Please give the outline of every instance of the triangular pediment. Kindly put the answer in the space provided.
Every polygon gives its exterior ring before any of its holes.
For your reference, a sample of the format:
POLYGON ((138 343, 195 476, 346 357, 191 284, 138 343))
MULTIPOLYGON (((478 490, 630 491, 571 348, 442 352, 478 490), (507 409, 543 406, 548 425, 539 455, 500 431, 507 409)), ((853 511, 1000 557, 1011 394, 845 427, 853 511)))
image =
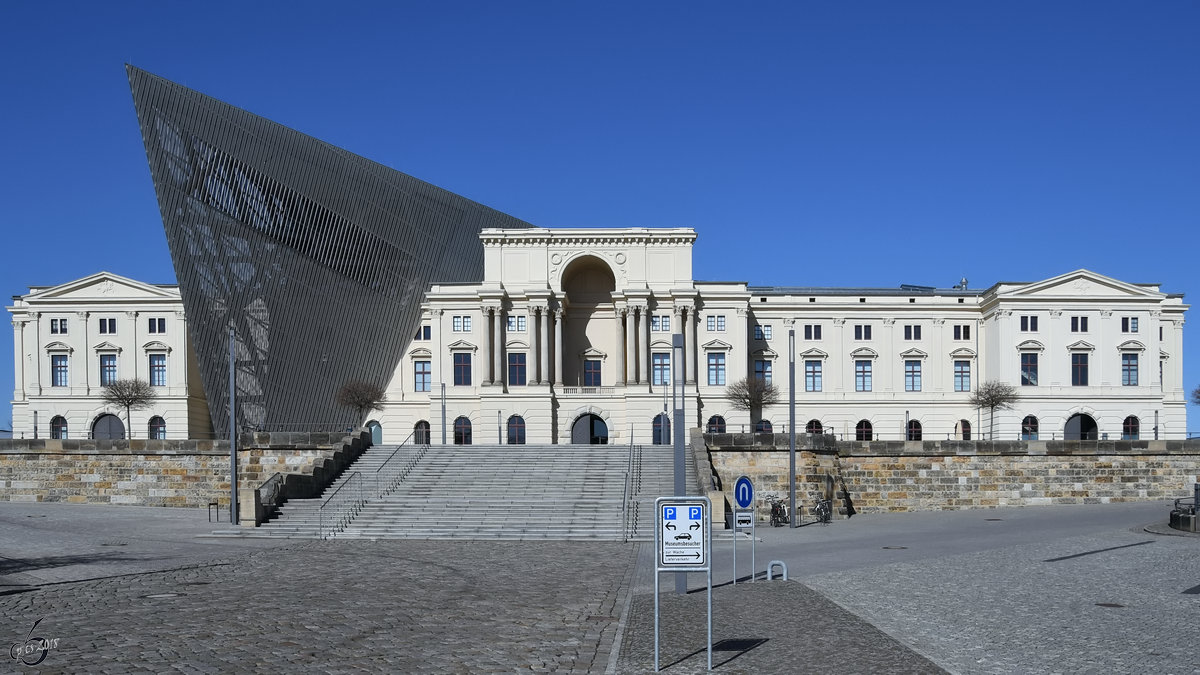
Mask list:
POLYGON ((1120 351, 1144 351, 1146 348, 1144 344, 1136 340, 1128 340, 1118 345, 1117 349, 1120 351))
POLYGON ((1092 344, 1083 340, 1079 340, 1067 346, 1067 351, 1093 351, 1096 347, 1092 344))
POLYGON ((719 339, 715 339, 701 345, 703 350, 710 351, 728 351, 732 350, 732 345, 719 339))
POLYGON ((1094 299, 1143 299, 1162 300, 1164 294, 1146 287, 1128 283, 1084 269, 1080 269, 1060 276, 1018 287, 1003 295, 1013 297, 1039 297, 1079 300, 1094 299))
POLYGON ((177 286, 157 286, 134 280, 106 272, 100 272, 90 276, 53 287, 41 289, 27 297, 31 301, 43 301, 47 300, 62 301, 147 301, 180 302, 180 296, 177 286))
POLYGON ((828 353, 824 351, 814 347, 798 354, 799 358, 816 358, 823 359, 828 358, 828 353))
POLYGON ((60 352, 64 351, 69 353, 74 351, 74 348, 67 344, 60 341, 55 341, 46 345, 44 349, 48 352, 52 352, 56 351, 60 352))
POLYGON ((477 345, 474 344, 465 340, 459 340, 447 346, 450 351, 474 351, 478 349, 477 345))
POLYGON ((924 359, 928 357, 928 353, 916 348, 912 348, 900 353, 901 358, 916 359, 924 359))
POLYGON ((866 358, 873 359, 878 358, 878 352, 868 347, 861 347, 850 352, 850 357, 857 359, 862 359, 866 358))
POLYGON ((106 341, 94 345, 93 349, 98 352, 105 351, 113 351, 118 352, 123 351, 121 347, 106 341))
POLYGON ((1160 359, 1169 359, 1170 357, 1169 353, 1163 350, 1160 350, 1160 359))
POLYGON ((586 359, 589 358, 595 358, 604 359, 608 356, 606 353, 594 347, 590 347, 582 352, 581 351, 581 356, 586 359))
POLYGON ((753 354, 754 356, 760 359, 778 359, 778 354, 773 350, 768 348, 765 348, 754 351, 753 354))

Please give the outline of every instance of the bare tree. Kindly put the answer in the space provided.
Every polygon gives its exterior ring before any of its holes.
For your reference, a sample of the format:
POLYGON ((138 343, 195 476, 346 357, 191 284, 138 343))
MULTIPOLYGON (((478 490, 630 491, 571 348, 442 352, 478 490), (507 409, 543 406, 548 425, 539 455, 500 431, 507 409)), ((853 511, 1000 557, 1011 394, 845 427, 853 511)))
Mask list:
POLYGON ((1197 386, 1191 393, 1191 399, 1192 403, 1196 405, 1200 405, 1200 386, 1197 386))
POLYGON ((997 409, 1010 409, 1019 398, 1017 388, 1007 383, 993 380, 981 383, 969 399, 970 404, 978 408, 986 408, 990 410, 989 431, 989 438, 994 439, 994 414, 997 409))
POLYGON ((133 436, 133 428, 130 417, 131 410, 150 407, 156 399, 157 395, 154 389, 148 382, 138 379, 118 379, 103 388, 103 400, 108 404, 124 408, 126 413, 126 425, 129 430, 129 438, 133 436))
POLYGON ((355 424, 359 426, 363 423, 366 413, 373 409, 377 408, 379 404, 386 401, 386 394, 383 386, 362 380, 352 380, 343 384, 336 393, 335 400, 339 405, 351 408, 356 412, 355 424))
POLYGON ((762 409, 766 406, 772 405, 778 402, 780 394, 774 384, 757 377, 748 377, 731 383, 726 387, 725 396, 733 408, 749 412, 752 418, 761 417, 762 409))

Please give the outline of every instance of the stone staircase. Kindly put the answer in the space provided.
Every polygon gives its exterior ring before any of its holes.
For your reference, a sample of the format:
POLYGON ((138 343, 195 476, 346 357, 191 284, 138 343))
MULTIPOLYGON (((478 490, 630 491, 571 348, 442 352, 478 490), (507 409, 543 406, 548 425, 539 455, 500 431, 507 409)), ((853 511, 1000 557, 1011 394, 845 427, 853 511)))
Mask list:
MULTIPOLYGON (((655 498, 672 493, 673 479, 671 446, 633 446, 634 468, 629 472, 631 447, 618 445, 490 445, 448 446, 407 447, 383 446, 370 448, 317 499, 288 501, 282 508, 280 517, 255 529, 254 536, 318 538, 322 529, 319 507, 326 500, 354 496, 361 486, 366 501, 342 527, 334 527, 327 508, 323 532, 336 537, 364 539, 613 540, 653 538, 653 505, 655 498), (630 501, 627 514, 623 508, 628 476, 630 501)), ((688 485, 694 485, 693 464, 688 460, 688 485)))

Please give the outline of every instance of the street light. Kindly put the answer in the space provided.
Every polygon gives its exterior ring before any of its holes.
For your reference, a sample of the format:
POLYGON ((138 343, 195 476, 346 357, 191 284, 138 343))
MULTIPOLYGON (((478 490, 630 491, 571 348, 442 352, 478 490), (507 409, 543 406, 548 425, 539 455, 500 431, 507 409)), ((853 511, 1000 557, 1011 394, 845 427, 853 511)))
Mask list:
POLYGON ((793 528, 798 526, 796 512, 796 439, 795 370, 795 327, 789 329, 789 515, 789 526, 793 528))

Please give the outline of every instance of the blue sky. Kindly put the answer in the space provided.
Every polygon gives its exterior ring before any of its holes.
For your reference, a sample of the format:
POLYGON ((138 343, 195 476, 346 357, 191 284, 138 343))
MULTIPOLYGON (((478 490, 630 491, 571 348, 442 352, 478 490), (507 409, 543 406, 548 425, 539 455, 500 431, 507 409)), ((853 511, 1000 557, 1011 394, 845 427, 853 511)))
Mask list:
MULTIPOLYGON (((104 270, 159 284, 175 281, 123 67, 127 62, 531 222, 545 227, 694 227, 696 278, 747 281, 756 285, 896 286, 905 283, 948 287, 966 275, 973 287, 1046 278, 1082 267, 1132 282, 1160 282, 1166 292, 1200 294, 1195 267, 1200 191, 1200 2, 1127 2, 483 2, 409 3, 219 2, 5 3, 0 12, 3 152, 0 179, 7 257, 0 269, 0 287, 9 296, 104 270)), ((1200 339, 1187 327, 1187 389, 1200 385, 1200 339)), ((0 382, 13 382, 11 359, 0 359, 0 382)), ((1200 410, 1192 406, 1190 426, 1200 430, 1200 410)), ((12 353, 10 330, 0 352, 12 353)))

